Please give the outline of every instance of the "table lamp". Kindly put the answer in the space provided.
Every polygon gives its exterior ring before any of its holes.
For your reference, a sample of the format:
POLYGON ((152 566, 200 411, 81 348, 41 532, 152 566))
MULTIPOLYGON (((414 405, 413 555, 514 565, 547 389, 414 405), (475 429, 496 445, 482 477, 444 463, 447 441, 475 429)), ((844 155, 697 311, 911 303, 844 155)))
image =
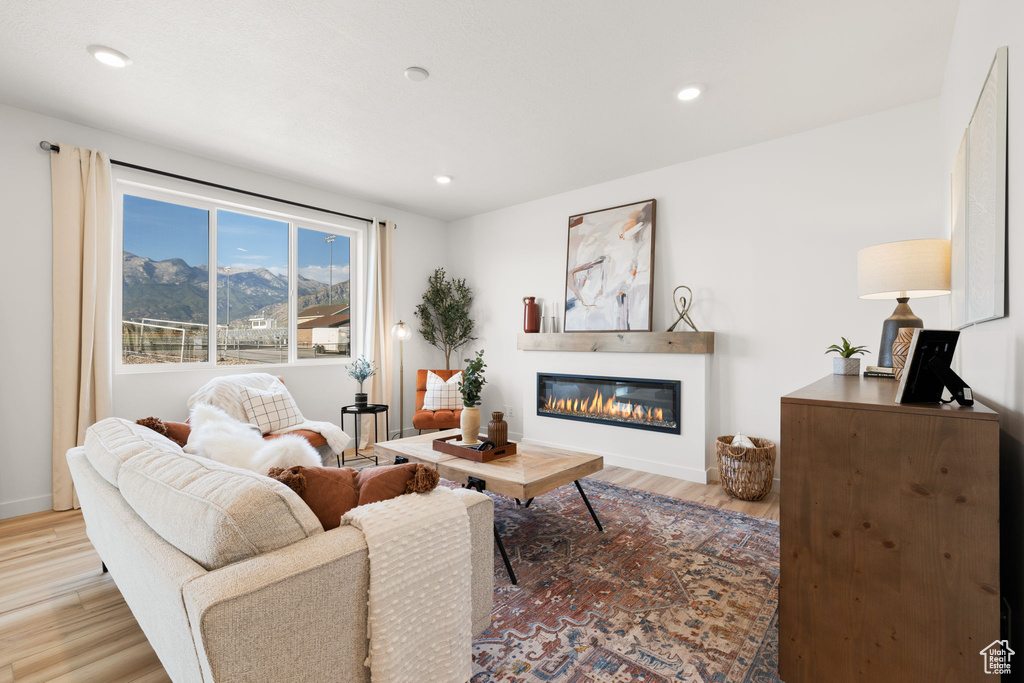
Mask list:
POLYGON ((950 241, 946 239, 918 239, 886 243, 866 248, 858 251, 858 279, 859 299, 896 299, 897 305, 892 315, 884 321, 877 364, 881 367, 892 367, 892 345, 900 328, 923 328, 923 321, 913 313, 908 304, 909 298, 924 298, 950 294, 950 241))
POLYGON ((412 334, 411 328, 401 320, 391 328, 391 336, 399 340, 400 356, 400 420, 399 424, 400 428, 400 438, 404 438, 404 340, 410 338, 412 334))

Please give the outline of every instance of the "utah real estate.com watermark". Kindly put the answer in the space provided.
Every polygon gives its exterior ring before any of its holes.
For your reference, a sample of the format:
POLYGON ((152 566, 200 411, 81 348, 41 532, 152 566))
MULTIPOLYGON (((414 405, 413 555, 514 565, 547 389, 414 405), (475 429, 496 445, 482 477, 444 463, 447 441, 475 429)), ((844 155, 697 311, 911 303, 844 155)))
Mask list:
POLYGON ((995 640, 980 652, 984 660, 984 672, 987 674, 1011 674, 1011 668, 1010 659, 1015 653, 1009 646, 1008 640, 995 640))

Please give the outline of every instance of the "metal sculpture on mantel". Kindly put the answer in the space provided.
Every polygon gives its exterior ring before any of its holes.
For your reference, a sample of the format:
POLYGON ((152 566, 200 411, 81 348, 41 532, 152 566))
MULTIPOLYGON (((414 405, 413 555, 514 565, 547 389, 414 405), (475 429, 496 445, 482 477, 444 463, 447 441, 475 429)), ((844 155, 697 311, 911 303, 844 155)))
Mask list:
POLYGON ((690 327, 693 331, 698 332, 699 330, 693 322, 688 313, 693 301, 693 294, 691 289, 685 285, 680 285, 673 290, 673 305, 678 315, 676 320, 666 331, 673 332, 679 323, 683 322, 690 327), (689 295, 677 296, 679 290, 684 290, 689 295))

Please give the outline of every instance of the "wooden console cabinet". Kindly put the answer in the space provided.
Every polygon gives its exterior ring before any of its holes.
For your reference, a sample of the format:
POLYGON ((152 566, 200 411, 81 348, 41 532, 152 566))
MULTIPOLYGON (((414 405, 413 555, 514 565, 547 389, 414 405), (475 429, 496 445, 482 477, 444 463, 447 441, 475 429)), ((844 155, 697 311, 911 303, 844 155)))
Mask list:
POLYGON ((990 682, 998 677, 985 674, 981 650, 1000 637, 998 415, 978 402, 971 408, 935 405, 901 405, 894 402, 897 383, 889 379, 831 376, 781 398, 781 561, 779 633, 779 671, 784 683, 903 682, 990 682))

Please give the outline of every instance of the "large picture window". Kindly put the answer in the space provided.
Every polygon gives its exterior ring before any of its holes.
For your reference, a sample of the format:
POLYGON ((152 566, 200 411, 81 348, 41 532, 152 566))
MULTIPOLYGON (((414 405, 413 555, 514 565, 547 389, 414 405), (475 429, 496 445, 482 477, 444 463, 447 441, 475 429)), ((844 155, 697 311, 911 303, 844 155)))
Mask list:
POLYGON ((298 279, 297 348, 299 358, 314 358, 322 356, 349 356, 351 351, 351 331, 350 240, 346 236, 300 227, 297 232, 298 279))
POLYGON ((178 363, 204 362, 208 360, 209 286, 209 211, 197 208, 131 195, 123 195, 122 309, 122 360, 123 364, 178 363))
POLYGON ((287 362, 289 293, 288 255, 289 223, 218 209, 217 216, 217 360, 219 364, 240 365, 287 362))
POLYGON ((118 181, 122 249, 120 301, 121 371, 131 371, 159 365, 161 369, 210 365, 260 365, 346 360, 353 354, 354 298, 353 269, 358 268, 364 228, 322 221, 319 217, 296 215, 263 206, 245 206, 224 200, 118 181))

